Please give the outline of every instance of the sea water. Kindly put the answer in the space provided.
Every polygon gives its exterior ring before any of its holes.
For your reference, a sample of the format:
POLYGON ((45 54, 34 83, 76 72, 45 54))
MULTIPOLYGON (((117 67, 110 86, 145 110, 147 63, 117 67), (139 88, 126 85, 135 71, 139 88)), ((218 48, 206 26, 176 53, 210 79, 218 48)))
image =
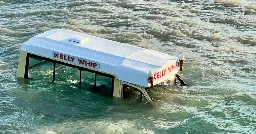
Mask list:
POLYGON ((120 0, 51 0, 47 1, 41 0, 0 0, 0 133, 7 134, 17 133, 48 134, 70 134, 74 133, 103 134, 138 134, 142 133, 151 134, 165 134, 178 133, 182 134, 229 133, 243 133, 252 134, 256 133, 256 1, 252 0, 120 0), (84 88, 78 88, 78 80, 68 72, 57 72, 56 76, 58 80, 54 83, 50 83, 52 71, 41 71, 45 76, 44 80, 22 80, 16 78, 20 46, 28 39, 38 34, 53 29, 67 29, 90 34, 104 38, 155 50, 175 56, 183 55, 186 57, 184 70, 181 75, 188 85, 184 88, 173 86, 163 86, 152 90, 153 104, 146 103, 146 101, 140 102, 136 99, 122 99, 105 97, 84 88))

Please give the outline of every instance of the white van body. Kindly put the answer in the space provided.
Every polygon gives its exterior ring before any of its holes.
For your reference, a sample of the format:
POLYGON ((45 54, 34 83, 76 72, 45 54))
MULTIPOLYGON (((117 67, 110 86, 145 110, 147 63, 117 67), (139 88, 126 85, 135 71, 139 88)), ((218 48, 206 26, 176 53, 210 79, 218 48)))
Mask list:
POLYGON ((18 71, 18 77, 26 78, 26 73, 27 55, 32 54, 37 56, 75 66, 96 72, 98 72, 113 76, 115 78, 114 83, 114 87, 113 96, 121 97, 121 87, 122 83, 127 83, 138 86, 143 87, 150 87, 150 83, 148 82, 149 72, 153 73, 153 83, 154 85, 158 84, 167 80, 173 80, 179 69, 179 58, 153 50, 151 50, 131 45, 105 39, 86 34, 68 30, 61 29, 48 31, 31 38, 26 42, 21 47, 18 71))

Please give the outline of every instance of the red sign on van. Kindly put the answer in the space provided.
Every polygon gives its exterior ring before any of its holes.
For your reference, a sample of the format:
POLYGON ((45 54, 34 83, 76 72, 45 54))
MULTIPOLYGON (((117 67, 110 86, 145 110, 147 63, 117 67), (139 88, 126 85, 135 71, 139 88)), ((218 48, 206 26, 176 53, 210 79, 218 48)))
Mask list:
POLYGON ((81 59, 77 58, 78 62, 80 65, 84 65, 89 67, 93 67, 93 68, 97 67, 98 64, 96 62, 88 61, 90 60, 81 59))
POLYGON ((53 53, 53 57, 59 59, 71 62, 74 62, 75 57, 64 54, 55 52, 53 53))
POLYGON ((86 67, 94 68, 95 69, 99 69, 99 67, 100 67, 98 63, 96 63, 96 62, 81 58, 75 57, 70 55, 57 52, 53 52, 53 58, 61 60, 67 62, 69 62, 76 65, 80 65, 80 66, 82 65, 86 67))
POLYGON ((154 80, 160 79, 161 78, 169 74, 173 71, 177 69, 178 68, 177 64, 172 64, 174 65, 171 65, 161 70, 154 73, 154 80))

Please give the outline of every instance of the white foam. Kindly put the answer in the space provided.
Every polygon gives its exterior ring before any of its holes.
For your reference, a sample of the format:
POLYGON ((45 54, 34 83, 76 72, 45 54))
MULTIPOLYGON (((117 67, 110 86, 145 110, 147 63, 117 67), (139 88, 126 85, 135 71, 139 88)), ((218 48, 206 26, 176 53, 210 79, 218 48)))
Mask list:
POLYGON ((141 134, 145 133, 149 134, 153 134, 155 133, 151 130, 143 128, 142 129, 138 129, 134 122, 129 121, 125 120, 115 121, 102 120, 96 121, 85 121, 87 120, 81 121, 70 121, 59 124, 55 124, 55 125, 36 130, 34 133, 39 134, 49 134, 68 133, 89 133, 96 134, 94 133, 101 134, 141 134))

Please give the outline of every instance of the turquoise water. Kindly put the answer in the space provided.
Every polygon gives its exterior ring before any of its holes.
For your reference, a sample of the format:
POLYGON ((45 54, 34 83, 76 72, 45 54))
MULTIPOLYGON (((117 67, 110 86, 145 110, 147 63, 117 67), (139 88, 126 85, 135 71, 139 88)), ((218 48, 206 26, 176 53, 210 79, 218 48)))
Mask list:
POLYGON ((182 1, 168 0, 151 1, 113 0, 67 0, 51 1, 33 0, 29 1, 7 0, 0 0, 0 126, 0 133, 6 134, 13 133, 54 134, 89 133, 105 134, 114 133, 136 134, 143 133, 152 134, 189 133, 246 133, 251 134, 256 133, 256 13, 256 2, 251 0, 186 0, 182 1), (183 54, 186 58, 184 71, 180 73, 189 86, 185 88, 170 86, 162 86, 152 91, 155 104, 140 102, 135 98, 128 99, 108 98, 84 89, 80 89, 75 78, 76 74, 71 75, 68 71, 56 76, 63 81, 49 82, 51 72, 47 71, 43 72, 46 79, 27 80, 18 80, 16 76, 18 63, 19 49, 22 43, 41 32, 59 28, 64 28, 86 33, 113 40, 156 50, 177 56, 183 54))

